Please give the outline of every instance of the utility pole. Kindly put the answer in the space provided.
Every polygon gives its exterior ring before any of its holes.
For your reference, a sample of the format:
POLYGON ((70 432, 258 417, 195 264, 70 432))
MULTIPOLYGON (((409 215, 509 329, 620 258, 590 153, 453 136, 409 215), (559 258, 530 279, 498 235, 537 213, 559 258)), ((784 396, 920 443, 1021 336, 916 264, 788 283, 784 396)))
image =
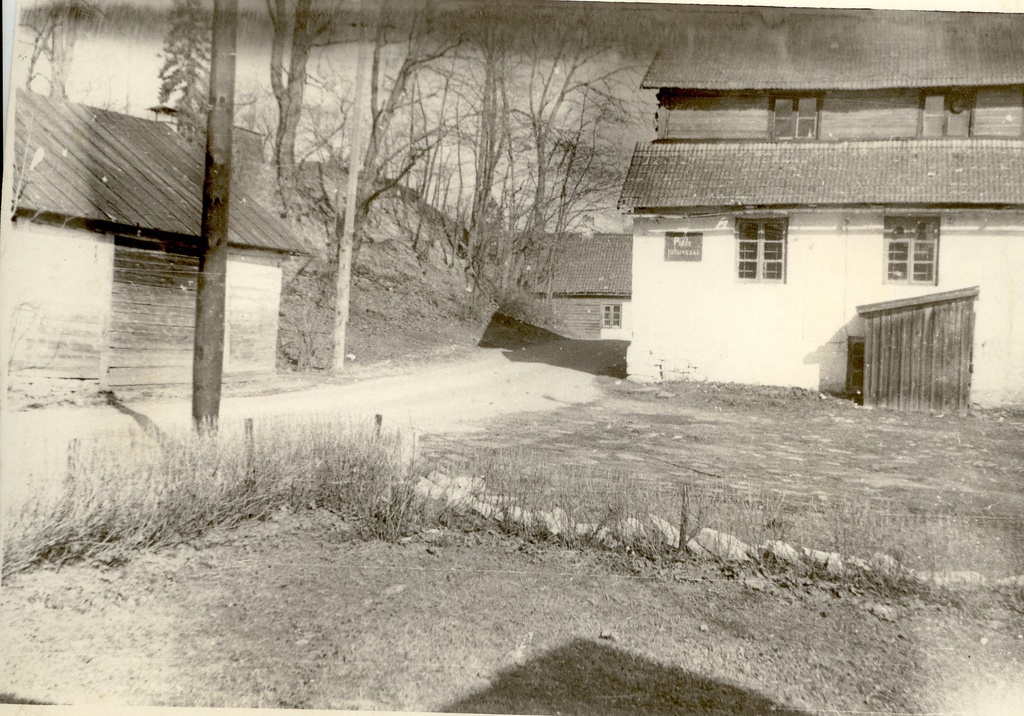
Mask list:
POLYGON ((223 371, 229 215, 238 0, 214 0, 214 7, 211 54, 209 108, 204 179, 201 248, 197 289, 193 374, 192 415, 194 428, 201 431, 216 431, 219 414, 223 371))
POLYGON ((339 227, 336 222, 335 234, 342 228, 338 249, 338 263, 334 328, 333 333, 334 346, 331 371, 336 374, 344 373, 346 335, 349 312, 352 260, 359 173, 361 167, 360 152, 362 124, 360 120, 361 115, 363 88, 365 81, 365 60, 364 56, 365 34, 363 21, 360 17, 360 26, 354 96, 350 120, 353 124, 350 142, 350 155, 343 227, 339 227))

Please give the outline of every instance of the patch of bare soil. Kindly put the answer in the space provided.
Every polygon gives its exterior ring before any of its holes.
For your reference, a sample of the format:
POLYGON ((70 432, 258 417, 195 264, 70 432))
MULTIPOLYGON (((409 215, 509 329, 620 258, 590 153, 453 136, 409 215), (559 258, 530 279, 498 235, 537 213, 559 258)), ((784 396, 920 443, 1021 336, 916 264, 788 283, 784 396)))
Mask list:
POLYGON ((801 499, 853 494, 895 501, 902 509, 1016 520, 1024 513, 1024 490, 1020 489, 1024 459, 1024 414, 1010 411, 976 411, 968 416, 933 416, 864 409, 849 401, 798 389, 684 382, 645 387, 623 381, 603 380, 606 398, 584 409, 574 407, 539 415, 510 415, 490 423, 488 431, 466 439, 471 449, 517 444, 548 454, 560 463, 599 465, 605 469, 641 474, 677 485, 681 479, 700 484, 779 489, 801 499))
POLYGON ((323 511, 279 518, 210 536, 198 544, 142 555, 126 564, 82 566, 17 575, 2 592, 5 673, 3 700, 35 702, 602 714, 748 713, 822 711, 928 712, 977 709, 985 714, 1018 707, 1024 662, 1024 604, 1018 599, 885 599, 832 584, 756 576, 703 563, 652 563, 599 552, 582 552, 509 538, 493 532, 433 531, 394 544, 352 541, 349 526, 323 511))

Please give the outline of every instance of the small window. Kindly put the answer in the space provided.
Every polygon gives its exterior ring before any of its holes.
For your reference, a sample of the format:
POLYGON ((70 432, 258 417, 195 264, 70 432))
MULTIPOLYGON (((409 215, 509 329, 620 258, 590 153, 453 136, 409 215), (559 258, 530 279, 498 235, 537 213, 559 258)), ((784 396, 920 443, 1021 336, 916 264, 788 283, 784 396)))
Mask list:
POLYGON ((886 279, 890 283, 922 284, 937 285, 938 244, 939 224, 938 218, 904 217, 886 217, 885 224, 886 279))
POLYGON ((814 97, 788 98, 781 97, 774 100, 774 137, 781 140, 792 139, 817 139, 818 111, 818 99, 814 97))
POLYGON ((768 282, 785 282, 786 270, 786 243, 787 223, 785 219, 739 219, 737 223, 738 253, 737 274, 738 278, 745 281, 768 282))
POLYGON ((974 104, 974 98, 971 93, 962 91, 955 92, 927 94, 923 97, 922 108, 921 136, 926 138, 933 137, 970 137, 974 104))
POLYGON ((622 304, 604 304, 602 310, 603 315, 602 328, 621 328, 622 324, 622 304))

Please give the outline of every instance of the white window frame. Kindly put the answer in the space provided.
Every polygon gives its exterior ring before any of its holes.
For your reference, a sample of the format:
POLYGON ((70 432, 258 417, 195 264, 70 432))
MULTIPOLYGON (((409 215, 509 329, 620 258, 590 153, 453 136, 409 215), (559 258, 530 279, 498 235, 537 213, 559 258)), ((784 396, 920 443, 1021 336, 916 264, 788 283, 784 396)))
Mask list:
POLYGON ((772 138, 777 141, 812 141, 818 138, 820 119, 820 98, 816 96, 779 96, 772 99, 772 138), (780 131, 780 125, 784 122, 792 122, 791 131, 780 131), (780 110, 784 107, 789 109, 780 116, 780 110), (806 111, 813 107, 812 114, 806 111))
POLYGON ((893 215, 885 217, 884 228, 884 282, 888 284, 907 285, 939 285, 940 217, 929 216, 893 215), (905 243, 906 247, 901 256, 894 256, 894 246, 905 243), (919 267, 930 269, 930 275, 919 279, 919 267), (923 256, 919 249, 926 246, 930 248, 930 257, 923 256), (904 265, 903 276, 897 273, 900 264, 904 265))
POLYGON ((602 329, 617 329, 622 327, 622 303, 602 303, 602 329))
POLYGON ((735 223, 736 245, 736 259, 734 263, 734 274, 738 281, 745 283, 785 284, 787 275, 788 253, 788 218, 774 216, 772 217, 747 217, 737 218, 735 223), (777 225, 781 232, 781 241, 767 238, 765 228, 770 225, 777 225), (756 225, 756 239, 744 234, 744 228, 748 225, 756 225), (778 275, 765 276, 767 274, 776 274, 775 267, 779 268, 778 275), (780 253, 775 253, 775 248, 780 248, 780 253), (750 252, 753 243, 755 253, 750 252), (753 276, 750 272, 753 267, 753 276))

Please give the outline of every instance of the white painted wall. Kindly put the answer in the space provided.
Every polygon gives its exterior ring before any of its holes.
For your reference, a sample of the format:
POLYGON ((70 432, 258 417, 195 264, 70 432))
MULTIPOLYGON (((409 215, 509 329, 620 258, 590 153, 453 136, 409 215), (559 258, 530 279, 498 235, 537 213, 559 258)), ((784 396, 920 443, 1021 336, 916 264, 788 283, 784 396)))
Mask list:
POLYGON ((272 252, 231 248, 227 266, 227 309, 225 370, 231 372, 273 372, 276 368, 276 350, 282 279, 281 256, 272 252))
POLYGON ((628 353, 628 373, 637 380, 690 379, 789 386, 838 391, 845 386, 847 336, 863 334, 863 323, 855 312, 858 305, 980 285, 981 295, 977 302, 972 400, 984 406, 1024 405, 1024 287, 1024 212, 918 212, 941 215, 938 286, 886 285, 882 212, 805 212, 789 213, 787 283, 743 283, 736 278, 735 216, 725 215, 695 218, 667 217, 635 217, 634 224, 632 343, 628 353), (699 262, 665 262, 663 237, 666 231, 703 231, 703 259, 699 262))
POLYGON ((42 372, 52 375, 80 378, 100 378, 100 356, 109 319, 114 242, 113 237, 85 231, 37 224, 22 220, 7 225, 0 257, 0 339, 6 341, 12 370, 42 372))

